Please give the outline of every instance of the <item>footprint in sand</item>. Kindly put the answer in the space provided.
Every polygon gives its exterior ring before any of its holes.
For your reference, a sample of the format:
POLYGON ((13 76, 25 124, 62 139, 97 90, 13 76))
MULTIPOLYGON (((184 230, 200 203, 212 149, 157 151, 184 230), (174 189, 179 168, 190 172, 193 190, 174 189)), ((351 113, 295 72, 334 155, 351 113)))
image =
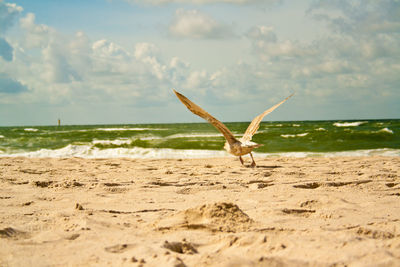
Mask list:
POLYGON ((316 182, 311 182, 313 183, 307 183, 303 184, 293 185, 294 188, 311 189, 315 189, 321 186, 322 185, 316 182))
POLYGON ((51 187, 55 187, 70 188, 80 187, 84 186, 84 184, 79 182, 75 180, 69 181, 70 180, 66 180, 66 181, 58 183, 56 183, 51 187))
POLYGON ((392 183, 386 183, 385 185, 390 188, 391 188, 397 185, 399 183, 394 183, 390 182, 392 183))
POLYGON ((76 233, 74 234, 72 234, 64 238, 67 240, 71 240, 71 241, 76 239, 81 235, 76 233))
POLYGON ((291 209, 285 208, 281 210, 283 211, 282 212, 286 214, 295 215, 305 216, 308 217, 311 213, 315 213, 316 211, 317 210, 307 209, 291 209))
POLYGON ((321 202, 317 200, 306 200, 308 201, 301 202, 300 205, 301 208, 313 208, 317 207, 321 205, 321 202))
POLYGON ((48 187, 53 184, 53 181, 33 181, 34 182, 32 182, 34 186, 35 184, 35 186, 44 188, 48 187))
POLYGON ((272 175, 274 173, 270 172, 266 172, 262 175, 265 177, 268 177, 272 175))
POLYGON ((339 182, 330 182, 326 183, 327 186, 338 187, 344 186, 347 185, 353 185, 351 184, 358 185, 368 183, 373 181, 371 180, 358 180, 360 181, 355 181, 339 182))
POLYGON ((26 232, 15 229, 11 227, 5 227, 7 228, 0 229, 0 238, 6 238, 19 240, 17 239, 24 239, 29 237, 29 234, 26 232))
POLYGON ((121 186, 123 184, 117 183, 103 183, 104 186, 109 187, 121 186))
POLYGON ((132 244, 116 244, 118 245, 110 246, 105 248, 106 251, 112 253, 122 253, 134 247, 136 245, 132 244))
POLYGON ((156 182, 151 182, 147 184, 163 187, 161 186, 172 186, 176 185, 174 183, 166 182, 154 181, 156 182))
POLYGON ((182 254, 193 254, 198 253, 197 249, 190 243, 188 242, 184 239, 182 242, 171 242, 165 241, 162 247, 174 252, 182 254))
POLYGON ((129 189, 125 187, 126 185, 127 184, 119 183, 103 183, 104 189, 109 192, 114 193, 123 193, 129 190, 129 189))
POLYGON ((383 239, 383 240, 387 239, 391 239, 395 237, 395 236, 393 233, 379 230, 375 230, 362 227, 359 227, 356 232, 359 235, 367 237, 373 239, 383 239))
POLYGON ((201 191, 198 189, 187 187, 180 189, 175 192, 178 194, 192 194, 196 192, 197 192, 201 191))
POLYGON ((261 189, 267 187, 275 185, 272 183, 273 181, 254 180, 252 180, 248 182, 249 188, 252 189, 261 189))

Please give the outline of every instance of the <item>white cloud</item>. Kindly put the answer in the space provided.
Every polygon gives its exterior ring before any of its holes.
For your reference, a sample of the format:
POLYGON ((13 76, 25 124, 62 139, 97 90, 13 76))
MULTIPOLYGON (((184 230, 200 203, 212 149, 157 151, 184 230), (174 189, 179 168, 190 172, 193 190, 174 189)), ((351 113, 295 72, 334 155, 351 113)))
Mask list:
POLYGON ((0 0, 0 34, 4 34, 14 23, 16 19, 23 10, 23 8, 19 6, 15 5, 17 4, 6 3, 2 0, 0 0))
POLYGON ((126 51, 121 47, 115 43, 109 41, 105 39, 101 40, 100 40, 93 43, 92 48, 95 56, 102 58, 106 58, 110 59, 114 58, 125 59, 129 58, 129 53, 126 51))
MULTIPOLYGON (((74 52, 76 54, 77 43, 73 44, 78 39, 72 40, 66 38, 60 34, 54 29, 43 24, 36 24, 35 19, 35 15, 29 12, 26 16, 20 19, 20 26, 23 30, 20 45, 22 45, 19 56, 23 55, 29 59, 28 64, 35 76, 43 78, 43 82, 50 83, 71 83, 69 82, 80 80, 81 78, 70 62, 70 60, 74 52), (39 49, 42 53, 37 54, 35 49, 39 49)), ((84 57, 84 55, 79 55, 79 57, 84 57)), ((15 63, 19 64, 20 62, 15 63)))
POLYGON ((196 10, 190 10, 178 9, 175 14, 175 16, 169 27, 169 31, 172 36, 184 38, 193 38, 197 39, 204 38, 208 38, 212 39, 217 38, 224 38, 233 36, 231 29, 227 26, 223 25, 215 20, 211 17, 196 10))
POLYGON ((200 71, 195 71, 191 72, 187 78, 185 85, 186 88, 198 90, 203 90, 208 88, 209 86, 209 81, 210 81, 208 73, 204 70, 200 71))
POLYGON ((325 22, 335 31, 359 36, 368 35, 375 33, 391 33, 400 31, 400 18, 399 14, 400 10, 400 3, 396 0, 370 1, 358 0, 345 1, 337 0, 319 0, 312 4, 308 12, 317 19, 325 22))
POLYGON ((137 43, 135 47, 135 51, 134 56, 135 54, 136 59, 142 59, 151 58, 155 57, 158 53, 158 49, 157 48, 154 44, 148 43, 137 43))
POLYGON ((64 52, 66 50, 61 48, 54 44, 50 44, 42 50, 43 57, 44 63, 45 71, 42 75, 47 82, 54 83, 68 83, 72 81, 81 79, 77 72, 73 68, 70 64, 64 52))
POLYGON ((147 67, 151 72, 158 80, 162 80, 166 78, 165 77, 167 70, 167 66, 161 63, 157 56, 158 54, 158 49, 154 44, 150 43, 139 43, 135 45, 135 50, 134 54, 136 59, 139 60, 145 64, 143 67, 147 67))
POLYGON ((178 58, 173 58, 169 64, 164 64, 158 55, 158 49, 153 43, 137 43, 132 51, 127 50, 117 43, 104 39, 92 42, 84 32, 80 31, 73 36, 63 36, 45 25, 36 25, 33 15, 27 15, 21 26, 24 30, 19 43, 23 46, 18 48, 16 60, 0 67, 0 73, 5 71, 10 79, 21 76, 23 81, 28 85, 31 90, 20 90, 20 96, 3 98, 1 102, 13 103, 28 102, 34 103, 40 102, 56 104, 79 103, 126 103, 140 105, 145 105, 149 101, 159 102, 162 97, 178 78, 182 79, 182 74, 185 64, 178 58), (38 38, 33 41, 31 33, 36 33, 38 38))
POLYGON ((67 51, 69 51, 69 60, 70 64, 74 67, 76 71, 82 79, 89 73, 93 70, 93 62, 92 58, 95 56, 93 54, 92 43, 87 35, 84 32, 80 31, 75 34, 75 35, 69 42, 66 47, 67 51))
POLYGON ((314 19, 325 21, 332 31, 323 38, 318 38, 311 41, 281 40, 272 27, 264 26, 253 27, 246 34, 252 45, 253 52, 258 61, 258 69, 269 82, 281 81, 281 85, 286 84, 302 94, 324 101, 330 99, 353 99, 362 102, 375 96, 382 100, 385 96, 399 97, 400 76, 393 74, 399 69, 400 55, 400 28, 396 27, 400 21, 400 17, 393 14, 400 13, 400 1, 324 1, 315 1, 309 12, 314 19))
POLYGON ((187 78, 190 72, 190 64, 188 63, 183 61, 177 57, 173 57, 170 61, 168 68, 168 74, 172 87, 176 86, 180 88, 181 87, 183 82, 186 81, 187 78))
POLYGON ((45 47, 52 39, 57 39, 53 37, 56 33, 55 30, 51 28, 46 25, 40 24, 35 24, 35 15, 32 13, 28 13, 25 17, 20 19, 20 23, 21 27, 26 33, 24 36, 25 47, 26 46, 29 48, 41 47, 45 47))
POLYGON ((181 60, 177 57, 173 57, 170 62, 170 67, 173 69, 187 69, 189 66, 189 64, 181 60))
POLYGON ((251 40, 254 52, 263 60, 267 61, 274 60, 290 59, 308 56, 311 56, 315 54, 313 47, 308 45, 302 44, 297 41, 292 41, 288 40, 282 41, 278 41, 277 36, 272 27, 264 26, 256 26, 258 27, 253 27, 247 32, 246 36, 251 40))
POLYGON ((13 59, 13 48, 6 39, 1 37, 4 33, 5 34, 8 29, 12 26, 19 15, 23 10, 22 7, 18 6, 15 4, 5 3, 4 1, 0 0, 0 58, 2 58, 7 61, 12 61, 13 59))

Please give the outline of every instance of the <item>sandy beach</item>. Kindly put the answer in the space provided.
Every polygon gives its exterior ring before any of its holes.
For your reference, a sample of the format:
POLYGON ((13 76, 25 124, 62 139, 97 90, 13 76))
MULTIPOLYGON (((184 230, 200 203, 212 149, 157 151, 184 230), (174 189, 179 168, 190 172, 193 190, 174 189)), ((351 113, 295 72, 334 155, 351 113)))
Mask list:
POLYGON ((257 168, 243 168, 235 157, 211 159, 160 160, 55 158, 0 158, 0 266, 7 266, 272 266, 400 266, 400 157, 256 158, 257 168))

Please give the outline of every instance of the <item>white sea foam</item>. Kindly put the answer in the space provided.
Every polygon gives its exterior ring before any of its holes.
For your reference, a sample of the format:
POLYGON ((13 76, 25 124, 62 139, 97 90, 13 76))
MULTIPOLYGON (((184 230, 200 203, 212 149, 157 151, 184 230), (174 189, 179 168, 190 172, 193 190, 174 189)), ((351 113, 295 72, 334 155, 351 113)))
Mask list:
POLYGON ((51 158, 68 158, 72 157, 91 158, 153 158, 157 159, 170 158, 204 158, 223 157, 228 156, 228 153, 224 151, 202 150, 186 150, 164 149, 138 148, 140 147, 130 148, 99 149, 89 145, 69 145, 63 148, 55 150, 43 149, 33 152, 18 153, 16 154, 1 155, 1 157, 8 156, 16 157, 21 156, 25 157, 38 158, 50 157, 51 158))
POLYGON ((4 138, 4 136, 2 135, 0 135, 0 138, 4 138))
POLYGON ((293 127, 300 127, 302 125, 298 124, 292 124, 293 127))
POLYGON ((25 128, 24 131, 31 132, 36 132, 39 130, 35 128, 25 128))
POLYGON ((314 129, 317 131, 328 131, 324 128, 320 127, 321 128, 314 129))
POLYGON ((284 125, 282 124, 265 124, 261 126, 264 126, 264 128, 273 127, 281 127, 284 125))
POLYGON ((95 144, 112 145, 119 145, 128 144, 128 145, 132 143, 132 140, 127 138, 120 138, 122 139, 110 140, 93 140, 92 143, 95 144))
POLYGON ((368 122, 369 121, 359 121, 355 122, 346 122, 340 123, 342 122, 337 122, 333 123, 334 126, 339 127, 354 127, 359 126, 368 122))
POLYGON ((156 140, 165 139, 165 138, 157 136, 138 136, 138 139, 143 140, 156 140))
POLYGON ((387 128, 384 128, 378 131, 379 132, 383 132, 393 134, 393 131, 391 129, 387 128))
POLYGON ((286 138, 302 137, 306 136, 307 135, 309 134, 307 133, 302 133, 300 134, 281 134, 281 137, 286 138))
MULTIPOLYGON (((167 149, 141 148, 137 147, 133 148, 122 148, 102 149, 89 145, 69 145, 63 148, 54 150, 44 149, 32 152, 16 153, 11 154, 7 153, 0 153, 0 157, 18 157, 43 158, 47 157, 54 158, 68 158, 72 157, 89 158, 126 158, 143 159, 147 158, 162 159, 196 158, 234 157, 223 150, 189 150, 167 149)), ((292 158, 313 157, 335 157, 358 156, 400 156, 400 149, 391 149, 385 148, 381 149, 360 150, 337 152, 291 152, 269 153, 253 153, 257 157, 288 157, 292 158)))
POLYGON ((281 134, 281 137, 286 138, 296 137, 296 135, 292 134, 281 134))

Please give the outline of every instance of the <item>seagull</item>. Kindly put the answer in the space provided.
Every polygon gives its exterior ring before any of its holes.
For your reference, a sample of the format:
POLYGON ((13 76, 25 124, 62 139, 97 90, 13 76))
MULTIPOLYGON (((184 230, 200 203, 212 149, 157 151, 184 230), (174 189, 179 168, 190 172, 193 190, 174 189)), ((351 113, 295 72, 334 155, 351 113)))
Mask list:
POLYGON ((208 113, 200 107, 178 92, 173 90, 176 95, 181 102, 194 114, 199 116, 207 121, 211 124, 218 130, 222 133, 226 140, 226 142, 224 146, 225 150, 235 156, 239 156, 239 160, 243 166, 244 162, 241 156, 248 154, 250 154, 252 160, 251 167, 255 167, 256 165, 255 161, 252 154, 252 150, 259 147, 263 145, 251 141, 252 137, 258 129, 260 123, 265 116, 274 110, 290 98, 293 94, 289 96, 282 101, 268 109, 253 119, 247 129, 242 138, 236 139, 230 130, 221 122, 208 113))

